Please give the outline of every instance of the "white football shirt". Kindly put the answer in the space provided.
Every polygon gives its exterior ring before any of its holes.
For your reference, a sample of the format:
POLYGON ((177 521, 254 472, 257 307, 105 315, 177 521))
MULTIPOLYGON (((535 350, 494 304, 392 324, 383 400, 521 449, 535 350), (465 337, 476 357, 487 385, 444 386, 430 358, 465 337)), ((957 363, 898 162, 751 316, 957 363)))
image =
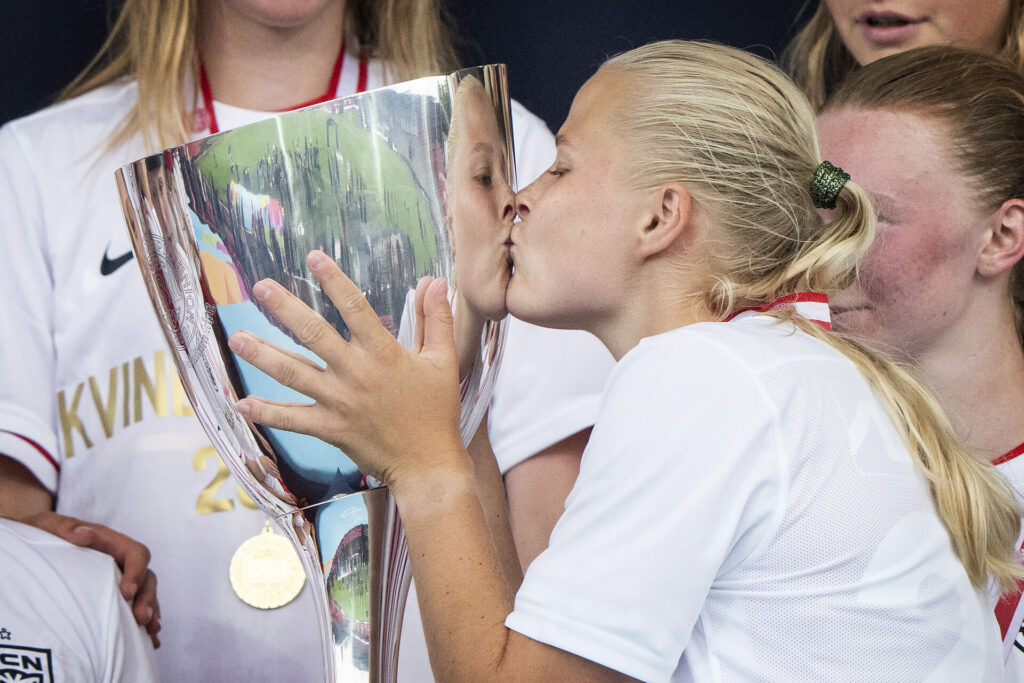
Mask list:
POLYGON ((764 315, 731 322, 696 324, 644 340, 621 360, 609 381, 578 479, 546 549, 529 568, 506 625, 520 633, 646 681, 815 681, 822 680, 923 681, 999 680, 1002 670, 996 624, 985 594, 973 589, 936 514, 928 490, 880 402, 854 365, 831 347, 764 315))

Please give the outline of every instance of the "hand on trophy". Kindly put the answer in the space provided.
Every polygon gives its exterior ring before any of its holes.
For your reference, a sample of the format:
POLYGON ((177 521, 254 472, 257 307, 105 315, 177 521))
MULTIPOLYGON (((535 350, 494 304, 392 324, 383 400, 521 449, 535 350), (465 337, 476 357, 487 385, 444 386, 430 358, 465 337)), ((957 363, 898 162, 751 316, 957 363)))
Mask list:
POLYGON ((325 368, 244 331, 233 334, 228 342, 235 353, 275 379, 316 401, 312 404, 282 403, 251 396, 238 401, 238 411, 254 422, 270 427, 309 434, 338 446, 358 464, 361 470, 390 486, 414 474, 444 466, 446 456, 464 452, 459 432, 460 403, 458 373, 446 281, 424 277, 416 287, 416 342, 411 350, 404 349, 385 328, 361 292, 327 255, 314 250, 306 262, 352 332, 347 343, 325 319, 271 279, 262 281, 253 288, 254 295, 307 347, 326 362, 325 368))

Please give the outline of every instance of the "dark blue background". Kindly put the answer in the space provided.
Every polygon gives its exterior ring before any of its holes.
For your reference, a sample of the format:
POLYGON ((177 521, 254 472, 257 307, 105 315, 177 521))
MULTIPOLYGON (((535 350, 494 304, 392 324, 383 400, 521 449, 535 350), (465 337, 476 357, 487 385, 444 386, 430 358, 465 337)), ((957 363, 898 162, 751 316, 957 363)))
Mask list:
MULTIPOLYGON (((592 0, 584 3, 550 0, 447 0, 464 64, 503 62, 508 63, 513 96, 546 120, 555 131, 566 114, 573 94, 605 57, 652 40, 670 38, 709 39, 745 48, 770 58, 780 53, 792 34, 803 0, 592 0)), ((34 0, 9 8, 7 37, 2 46, 3 95, 0 99, 0 123, 45 106, 86 63, 100 46, 106 30, 105 0, 34 0)))

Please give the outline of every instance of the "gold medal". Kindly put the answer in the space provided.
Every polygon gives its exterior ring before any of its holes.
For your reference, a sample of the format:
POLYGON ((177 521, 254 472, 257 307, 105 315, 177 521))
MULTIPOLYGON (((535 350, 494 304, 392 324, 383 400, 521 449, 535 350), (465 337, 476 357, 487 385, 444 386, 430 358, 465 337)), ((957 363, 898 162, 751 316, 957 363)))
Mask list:
POLYGON ((236 595, 247 604, 260 609, 273 609, 289 603, 299 594, 306 580, 301 562, 290 541, 272 530, 268 519, 261 533, 243 542, 233 555, 229 568, 229 578, 236 595))

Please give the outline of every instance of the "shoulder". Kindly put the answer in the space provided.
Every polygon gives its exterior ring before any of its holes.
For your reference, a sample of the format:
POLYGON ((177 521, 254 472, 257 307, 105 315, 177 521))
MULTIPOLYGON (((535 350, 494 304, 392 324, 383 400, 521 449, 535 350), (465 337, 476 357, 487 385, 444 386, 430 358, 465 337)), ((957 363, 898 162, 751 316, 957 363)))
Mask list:
POLYGON ((0 518, 0 537, 3 541, 0 545, 0 566, 4 566, 13 558, 20 564, 28 562, 37 569, 31 573, 38 581, 44 581, 48 571, 52 571, 68 578, 68 584, 89 586, 95 577, 115 574, 114 560, 108 555, 74 545, 54 535, 32 526, 0 518))
POLYGON ((136 85, 134 81, 120 81, 94 90, 72 99, 52 105, 27 116, 12 121, 4 126, 5 130, 34 139, 41 135, 59 134, 64 140, 84 132, 89 133, 113 130, 134 104, 136 96, 136 85))
POLYGON ((514 128, 517 135, 521 133, 526 134, 539 134, 551 136, 550 130, 545 122, 538 116, 530 111, 523 105, 512 98, 510 105, 514 128))
MULTIPOLYGON (((650 355, 669 354, 675 363, 714 362, 740 365, 754 375, 785 365, 798 365, 813 362, 833 363, 852 369, 853 363, 830 345, 800 331, 794 325, 766 316, 755 316, 731 322, 712 322, 695 324, 643 340, 634 350, 639 359, 650 355), (680 349, 690 350, 690 353, 679 353, 680 349)), ((635 352, 631 351, 623 361, 635 352)))
POLYGON ((531 182, 552 165, 555 155, 555 146, 554 137, 543 120, 529 111, 517 101, 512 100, 511 107, 514 149, 516 160, 517 187, 522 187, 531 182))
POLYGON ((781 397, 797 393, 806 394, 825 390, 829 381, 840 376, 860 382, 861 376, 851 361, 827 344, 799 331, 793 326, 768 317, 758 316, 735 322, 698 323, 644 339, 623 357, 609 379, 606 395, 610 401, 618 393, 626 394, 656 390, 679 406, 711 402, 732 403, 739 394, 759 395, 764 407, 775 406, 782 401, 781 397))

